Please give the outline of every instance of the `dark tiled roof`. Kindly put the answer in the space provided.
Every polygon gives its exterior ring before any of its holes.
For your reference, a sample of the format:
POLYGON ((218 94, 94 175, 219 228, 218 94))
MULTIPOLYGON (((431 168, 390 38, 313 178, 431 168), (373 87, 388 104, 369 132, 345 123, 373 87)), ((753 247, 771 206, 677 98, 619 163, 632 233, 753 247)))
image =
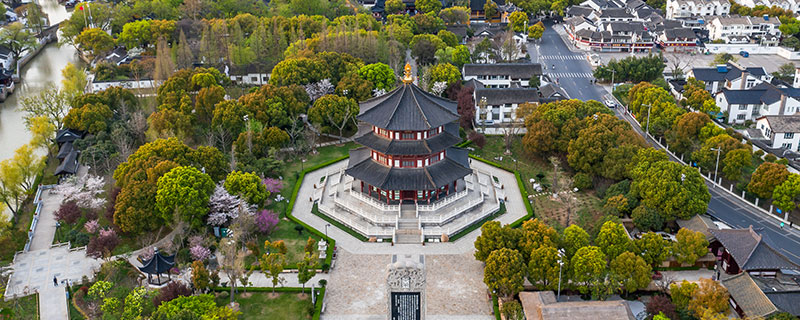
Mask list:
POLYGON ((368 183, 373 186, 386 190, 432 190, 450 183, 471 173, 469 166, 468 153, 467 149, 453 148, 447 149, 445 159, 427 167, 419 168, 405 168, 389 167, 373 161, 370 156, 370 149, 363 147, 350 151, 350 160, 346 173, 355 178, 368 183))
POLYGON ((604 18, 633 18, 633 15, 632 15, 625 10, 627 9, 621 8, 606 8, 608 9, 603 9, 600 14, 599 17, 604 18))
POLYGON ((484 88, 485 87, 483 83, 473 78, 464 83, 465 88, 466 87, 470 87, 474 89, 480 88, 484 88))
POLYGON ((595 10, 589 7, 579 6, 572 6, 566 10, 566 15, 570 16, 579 17, 584 17, 589 16, 595 10))
POLYGON ((139 270, 145 273, 152 274, 158 274, 165 273, 171 269, 175 264, 174 259, 176 255, 166 256, 161 253, 157 251, 150 260, 144 262, 142 267, 139 267, 139 270))
POLYGON ((460 37, 462 39, 467 36, 468 32, 466 31, 469 29, 469 25, 463 24, 458 24, 454 25, 450 25, 446 26, 446 30, 452 32, 456 35, 460 37))
POLYGON ((83 138, 83 133, 77 130, 69 129, 62 129, 57 131, 55 141, 60 144, 62 143, 69 142, 79 139, 83 138))
POLYGON ((553 97, 567 98, 566 94, 561 87, 555 85, 551 83, 547 83, 549 84, 539 87, 539 93, 542 98, 555 98, 553 97))
POLYGON ((473 31, 473 35, 477 36, 485 33, 489 35, 489 36, 493 36, 502 33, 505 29, 508 23, 470 23, 470 27, 473 31))
POLYGON ((394 90, 382 96, 365 101, 360 104, 360 112, 357 119, 387 130, 425 130, 438 127, 451 122, 458 120, 457 107, 456 102, 433 95, 412 84, 403 84, 394 90))
POLYGON ((507 75, 513 79, 528 79, 535 75, 542 75, 542 66, 538 63, 496 63, 494 64, 465 64, 463 70, 464 76, 473 76, 484 75, 488 76, 495 75, 507 75))
POLYGON ((733 257, 742 270, 785 269, 800 270, 800 267, 787 259, 784 255, 778 252, 765 242, 762 237, 753 230, 752 227, 745 229, 731 229, 709 230, 714 236, 728 251, 733 257))
POLYGON ((752 318, 766 317, 778 311, 776 307, 753 280, 747 272, 743 272, 730 278, 720 281, 727 289, 733 299, 742 310, 747 317, 752 318))
MULTIPOLYGON (((473 10, 483 11, 484 9, 483 8, 486 2, 486 0, 470 0, 470 8, 473 10)), ((494 0, 495 3, 499 6, 505 4, 505 0, 494 0)))
POLYGON ((77 171, 79 164, 77 159, 80 153, 76 150, 72 150, 62 161, 60 165, 56 168, 55 175, 68 174, 73 174, 77 173, 77 171))
MULTIPOLYGON (((742 70, 729 62, 727 65, 727 72, 719 72, 716 67, 711 67, 693 68, 692 72, 695 78, 704 82, 713 81, 720 81, 737 79, 741 76, 742 70)), ((745 70, 752 75, 757 77, 766 75, 766 70, 762 67, 747 67, 745 70)))
POLYGON ((73 143, 70 141, 61 145, 61 146, 57 155, 57 159, 63 159, 67 157, 69 153, 73 151, 73 143))
POLYGON ((528 102, 539 102, 539 97, 538 90, 535 88, 484 88, 475 90, 475 101, 479 101, 485 96, 488 105, 518 104, 528 102))
POLYGON ((371 130, 360 136, 355 139, 356 142, 369 148, 388 155, 416 155, 433 154, 458 144, 461 140, 458 136, 458 123, 450 123, 444 126, 446 129, 442 133, 425 140, 397 140, 385 138, 376 134, 371 130))
POLYGON ((693 30, 692 30, 688 28, 675 28, 671 29, 666 29, 664 32, 667 39, 675 39, 679 38, 684 39, 684 38, 689 39, 696 39, 696 35, 693 30))
POLYGON ((800 115, 768 115, 760 118, 765 118, 769 124, 771 131, 779 133, 791 133, 800 132, 800 115))
POLYGON ((781 311, 790 313, 795 316, 800 316, 800 295, 800 291, 793 291, 773 292, 768 291, 764 292, 771 302, 781 311))
POLYGON ((704 215, 696 215, 688 220, 676 220, 677 224, 682 228, 694 231, 703 233, 708 238, 712 236, 712 234, 708 229, 719 229, 713 222, 710 218, 704 215))
POLYGON ((730 90, 726 88, 722 88, 722 93, 729 104, 751 104, 760 105, 762 102, 762 97, 766 90, 757 90, 753 89, 747 90, 730 90))

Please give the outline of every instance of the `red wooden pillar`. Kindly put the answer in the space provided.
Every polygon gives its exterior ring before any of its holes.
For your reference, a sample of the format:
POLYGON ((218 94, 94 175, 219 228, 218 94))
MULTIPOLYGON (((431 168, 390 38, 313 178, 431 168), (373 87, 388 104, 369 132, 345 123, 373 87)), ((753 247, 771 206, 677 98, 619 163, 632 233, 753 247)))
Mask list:
POLYGON ((360 181, 360 186, 362 194, 363 192, 364 186, 364 182, 362 181, 360 181))

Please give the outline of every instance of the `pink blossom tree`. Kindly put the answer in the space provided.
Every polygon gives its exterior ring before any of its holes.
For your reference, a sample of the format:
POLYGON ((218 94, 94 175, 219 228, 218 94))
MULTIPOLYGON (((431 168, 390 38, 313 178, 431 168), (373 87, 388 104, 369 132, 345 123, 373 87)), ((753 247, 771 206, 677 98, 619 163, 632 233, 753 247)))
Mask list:
POLYGON ((273 178, 265 178, 262 180, 262 184, 264 184, 267 190, 271 194, 275 194, 280 193, 280 192, 283 188, 283 181, 273 178))
POLYGON ((103 229, 100 229, 97 236, 91 238, 87 247, 87 255, 96 258, 107 258, 111 256, 113 251, 119 243, 120 239, 114 230, 110 228, 103 229))
POLYGON ((255 223, 259 231, 260 232, 268 235, 274 230, 277 225, 279 221, 278 215, 270 210, 261 210, 257 215, 255 219, 255 223))
POLYGON ((98 209, 103 208, 106 202, 106 198, 99 197, 104 191, 104 178, 99 176, 87 175, 81 177, 73 176, 58 185, 49 192, 63 196, 63 202, 67 202, 74 201, 79 207, 89 209, 98 209))

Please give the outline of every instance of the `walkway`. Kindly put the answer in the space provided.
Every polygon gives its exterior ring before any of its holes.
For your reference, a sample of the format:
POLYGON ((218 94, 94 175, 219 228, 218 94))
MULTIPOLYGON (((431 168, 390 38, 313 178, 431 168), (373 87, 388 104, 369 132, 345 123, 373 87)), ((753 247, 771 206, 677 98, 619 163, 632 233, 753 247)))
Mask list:
MULTIPOLYGON (((17 254, 11 266, 13 271, 10 277, 5 293, 5 299, 9 299, 39 293, 39 313, 41 319, 54 320, 68 320, 68 309, 65 288, 65 283, 80 283, 84 276, 92 278, 103 261, 87 257, 85 248, 70 249, 68 243, 52 245, 55 236, 56 222, 54 214, 61 204, 62 197, 47 190, 41 194, 43 205, 29 251, 17 254), (53 280, 54 276, 58 280, 59 286, 54 286, 53 280)), ((82 166, 78 174, 85 175, 89 169, 82 166)))

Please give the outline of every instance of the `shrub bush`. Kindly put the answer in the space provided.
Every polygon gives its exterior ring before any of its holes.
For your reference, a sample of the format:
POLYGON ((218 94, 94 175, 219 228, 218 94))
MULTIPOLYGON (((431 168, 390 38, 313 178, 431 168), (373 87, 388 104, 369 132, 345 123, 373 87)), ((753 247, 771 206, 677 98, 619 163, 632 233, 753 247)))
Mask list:
POLYGON ((479 133, 475 131, 471 131, 468 136, 468 139, 474 143, 479 149, 481 149, 485 146, 486 142, 486 137, 482 134, 479 133))
POLYGON ((81 216, 81 211, 75 201, 70 201, 61 204, 60 208, 55 212, 55 216, 58 221, 63 222, 68 224, 72 224, 76 222, 81 216))
POLYGON ((573 178, 573 187, 582 190, 588 189, 592 187, 592 179, 588 174, 584 173, 577 173, 573 178))
POLYGON ((184 284, 176 281, 172 281, 165 287, 159 290, 158 294, 153 299, 153 303, 155 307, 159 307, 162 303, 170 301, 180 296, 189 296, 192 294, 192 290, 184 284))

